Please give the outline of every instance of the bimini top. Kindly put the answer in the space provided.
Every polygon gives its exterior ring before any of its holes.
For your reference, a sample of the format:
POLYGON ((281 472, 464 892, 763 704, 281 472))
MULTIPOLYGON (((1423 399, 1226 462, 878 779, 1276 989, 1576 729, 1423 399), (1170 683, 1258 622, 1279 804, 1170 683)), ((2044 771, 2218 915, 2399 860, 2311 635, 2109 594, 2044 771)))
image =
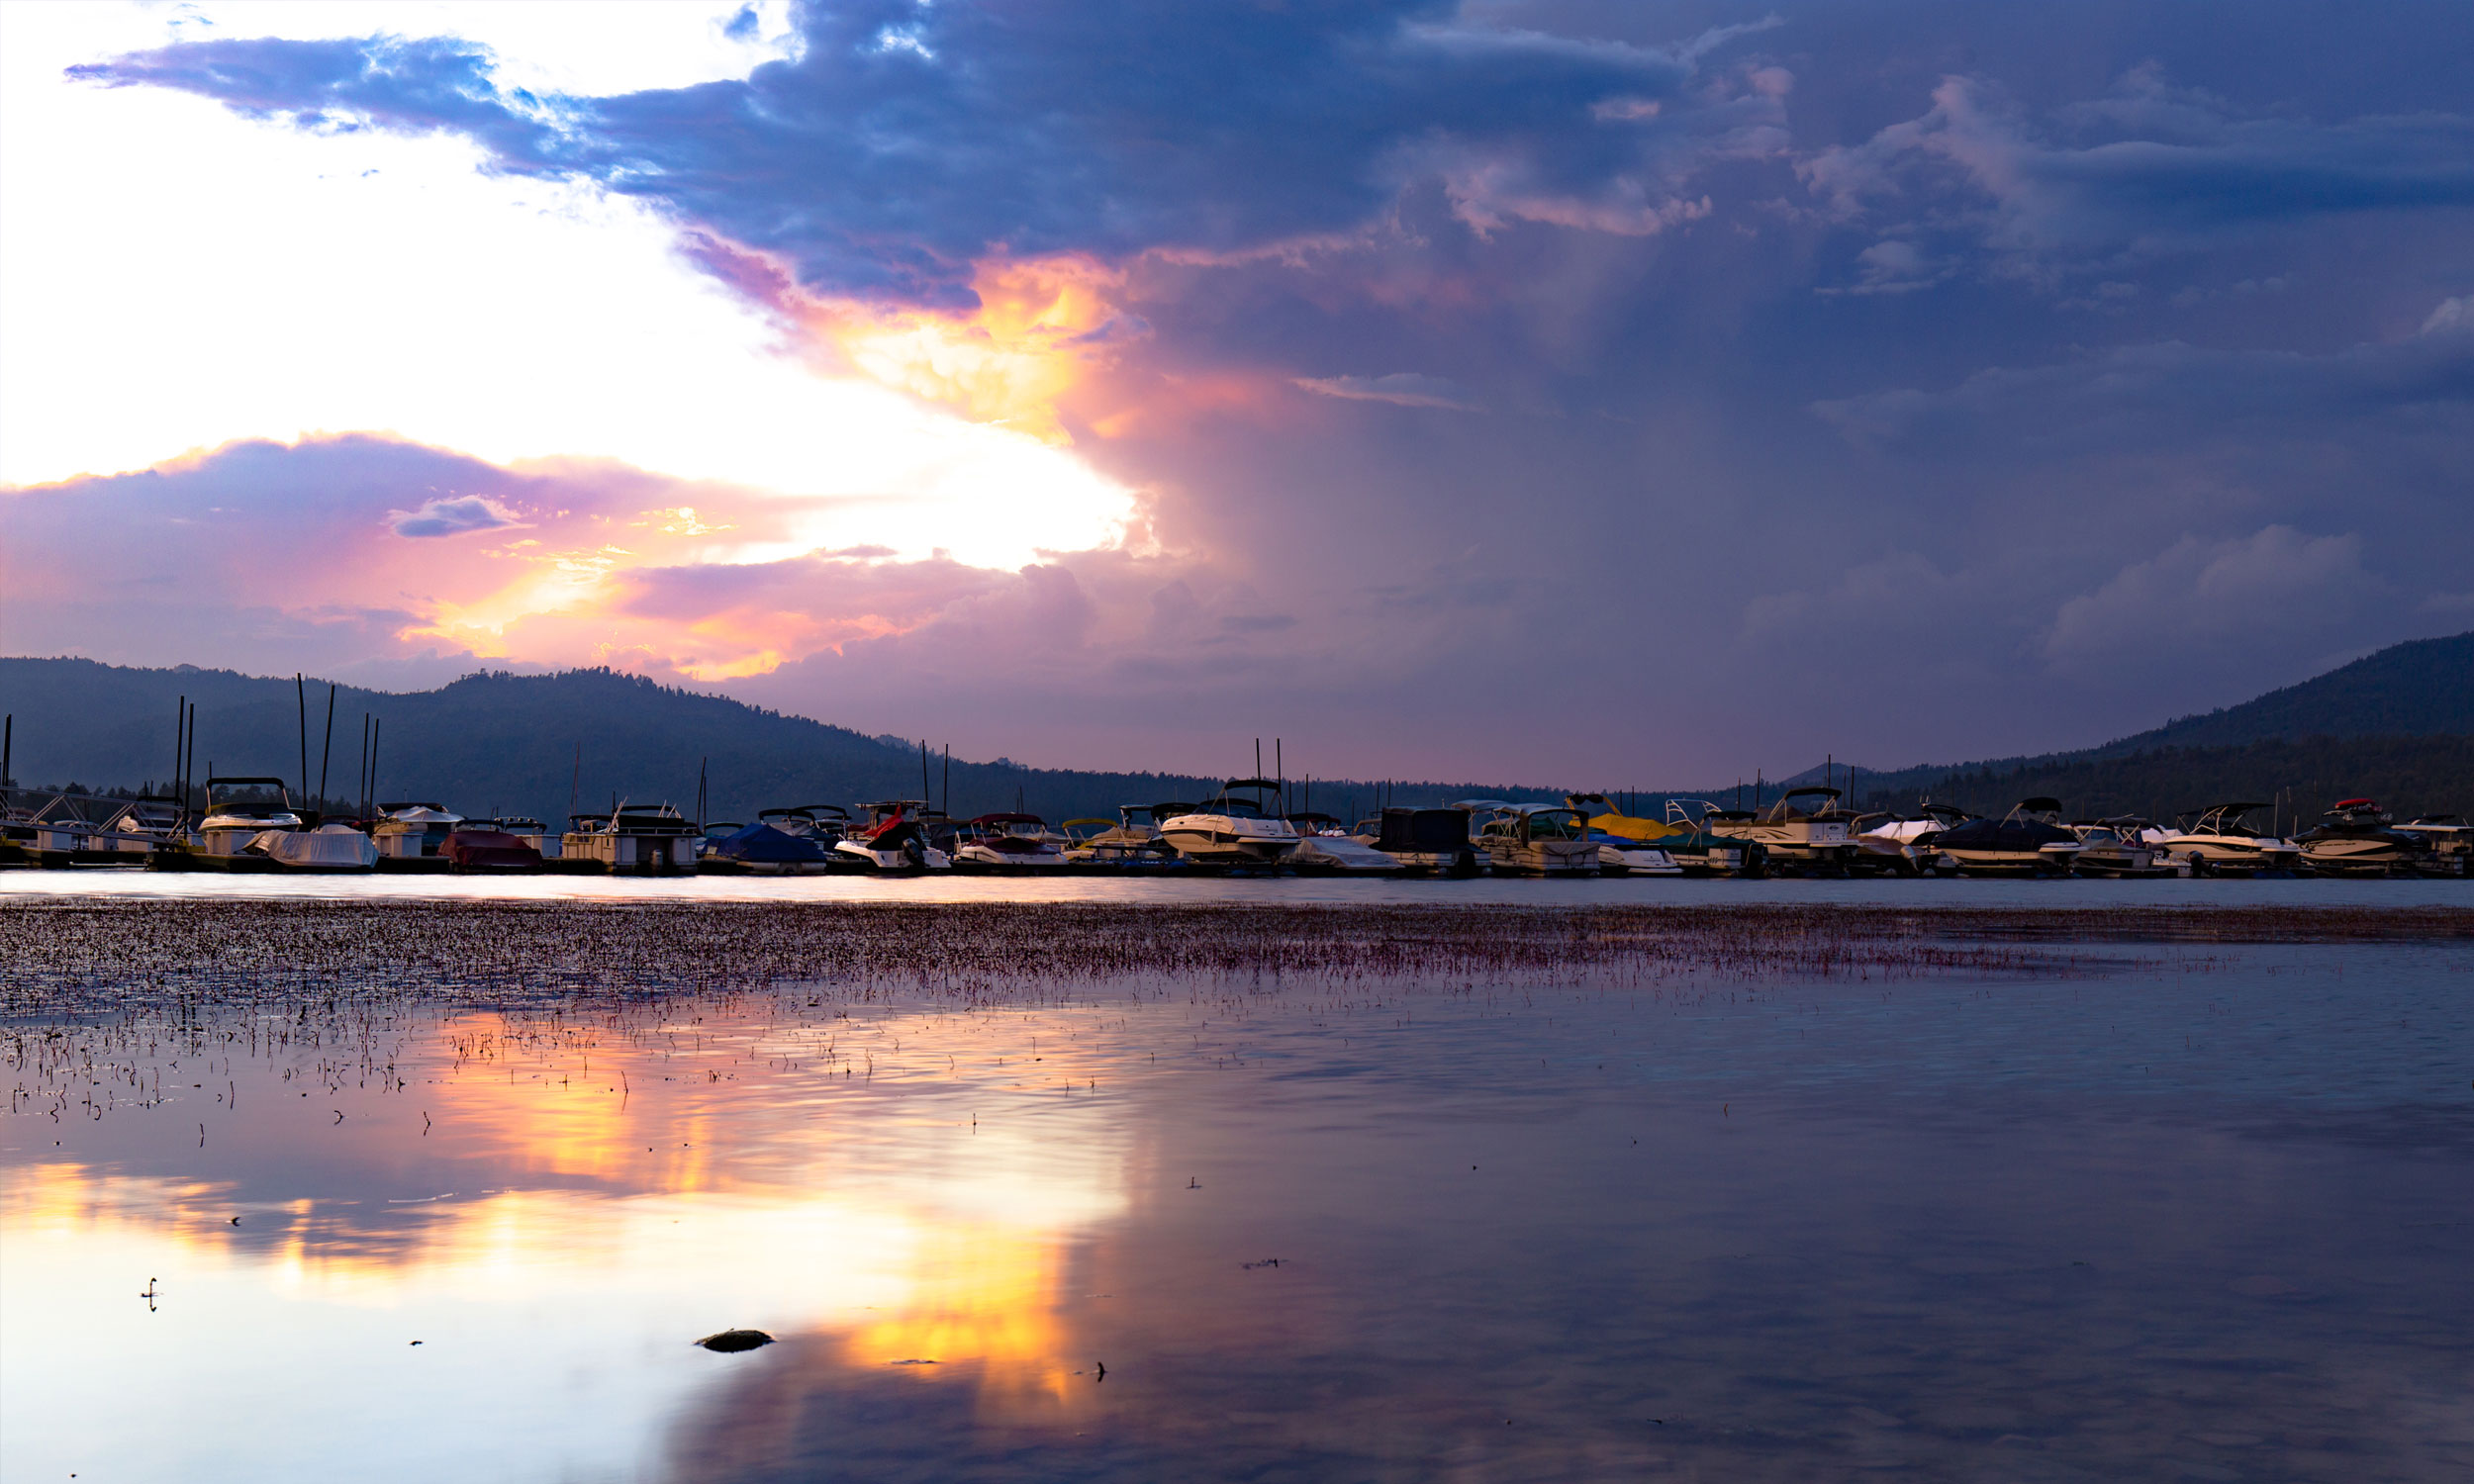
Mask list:
POLYGON ((1045 827, 1045 820, 1037 815, 1015 812, 998 812, 975 817, 967 823, 976 826, 999 826, 1010 824, 1021 824, 1045 827))

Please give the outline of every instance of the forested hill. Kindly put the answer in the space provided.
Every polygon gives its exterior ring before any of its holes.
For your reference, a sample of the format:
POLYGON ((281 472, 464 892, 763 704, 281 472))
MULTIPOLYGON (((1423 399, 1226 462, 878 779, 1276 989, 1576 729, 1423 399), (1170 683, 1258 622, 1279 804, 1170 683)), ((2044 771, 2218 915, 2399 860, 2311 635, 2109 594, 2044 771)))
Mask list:
POLYGON ((2400 643, 2312 679, 2213 712, 2179 718, 2152 730, 2126 737, 2092 750, 2091 756, 2117 756, 2168 747, 2220 747, 2277 739, 2294 740, 2310 737, 2474 735, 2474 631, 2455 636, 2400 643))
MULTIPOLYGON (((434 691, 400 694, 341 688, 324 794, 342 807, 354 797, 364 712, 379 718, 378 794, 383 799, 433 799, 466 814, 525 813, 556 823, 577 805, 605 809, 615 797, 694 808, 700 761, 710 760, 709 818, 747 819, 761 807, 920 796, 919 743, 856 731, 605 670, 579 670, 550 675, 475 674, 434 691)), ((76 659, 0 658, 0 710, 15 714, 12 774, 19 785, 132 788, 171 777, 178 696, 197 703, 196 775, 273 775, 297 782, 303 769, 295 682, 193 668, 133 669, 76 659)), ((954 758, 951 765, 951 807, 964 816, 1022 805, 1053 820, 1084 815, 1111 816, 1119 803, 1206 797, 1223 780, 1186 776, 1042 770, 954 758)), ((1545 789, 1431 783, 1397 788, 1400 803, 1473 796, 1546 797, 1545 789)), ((1373 802, 1372 785, 1315 782, 1312 804, 1335 815, 1373 802)), ((309 682, 309 776, 315 791, 325 744, 326 682, 309 682)), ((941 756, 928 769, 934 796, 943 797, 947 775, 941 756)))

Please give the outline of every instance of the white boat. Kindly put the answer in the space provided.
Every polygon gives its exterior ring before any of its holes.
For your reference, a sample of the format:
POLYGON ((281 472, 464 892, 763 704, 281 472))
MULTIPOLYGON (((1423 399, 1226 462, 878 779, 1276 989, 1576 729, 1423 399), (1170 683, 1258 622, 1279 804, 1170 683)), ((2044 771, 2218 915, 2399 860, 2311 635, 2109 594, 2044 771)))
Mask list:
POLYGON ((1280 866, 1295 853, 1300 840, 1293 826, 1276 814, 1270 804, 1278 795, 1279 784, 1269 779, 1230 780, 1216 797, 1160 822, 1160 836, 1183 857, 1200 863, 1225 866, 1280 866))
POLYGON ((142 798, 132 802, 107 821, 105 849, 142 862, 153 850, 173 842, 178 837, 182 811, 174 799, 142 798))
POLYGON ((1601 793, 1566 794, 1565 803, 1582 817, 1585 838, 1598 846, 1600 872, 1607 876, 1682 876, 1685 868, 1657 841, 1688 832, 1643 817, 1624 815, 1607 795, 1601 793))
POLYGON ((1913 818, 1886 812, 1863 815, 1851 825, 1852 865, 1904 876, 1920 876, 1940 868, 1943 856, 1933 842, 1944 829, 1965 821, 1964 811, 1947 809, 1950 818, 1937 818, 1929 812, 1913 818))
POLYGON ((2352 875, 2379 876, 2420 874, 2421 860, 2430 852, 2430 842, 2421 834, 2393 828, 2393 816, 2368 797, 2339 800, 2327 814, 2323 823, 2294 837, 2301 864, 2317 875, 2352 875))
POLYGON ((1189 864, 1161 838, 1158 826, 1160 820, 1191 812, 1193 805, 1180 801, 1165 801, 1148 805, 1122 804, 1116 822, 1094 817, 1066 821, 1062 827, 1068 838, 1066 857, 1069 866, 1097 871, 1173 871, 1186 869, 1189 864))
POLYGON ((1068 865, 1065 852, 1039 815, 1000 812, 978 816, 960 827, 952 862, 956 870, 998 871, 1012 874, 1037 874, 1058 872, 1068 865))
POLYGON ((2248 875, 2292 869, 2301 857, 2297 846, 2288 839, 2258 834, 2247 826, 2244 816, 2269 804, 2253 801, 2220 804, 2201 811, 2190 828, 2164 832, 2161 842, 2171 855, 2189 865, 2194 875, 2248 875))
POLYGON ((2145 821, 2127 818, 2101 821, 2075 821, 2068 826, 2082 844, 2072 869, 2079 876, 2110 878, 2147 878, 2186 874, 2161 846, 2147 842, 2144 837, 2145 821))
POLYGON ((1288 822, 1298 830, 1299 842, 1289 862, 1300 874, 1341 875, 1384 875, 1401 873, 1403 865, 1390 855, 1349 834, 1335 817, 1318 813, 1289 814, 1288 822))
POLYGON ((267 829, 252 840, 246 849, 273 862, 278 869, 286 872, 332 874, 373 872, 377 867, 379 856, 372 838, 349 824, 330 821, 313 829, 267 829))
POLYGON ((834 853, 879 872, 896 874, 948 870, 953 865, 950 854, 930 844, 927 831, 929 807, 924 800, 889 800, 860 805, 868 819, 832 846, 834 853))
POLYGON ((1587 838, 1587 825, 1579 811, 1564 804, 1533 804, 1507 805, 1478 828, 1477 839, 1484 848, 1491 868, 1496 874, 1556 877, 1601 876, 1600 847, 1587 838))
POLYGON ((369 833, 380 856, 395 860, 435 859, 454 828, 464 820, 435 802, 400 801, 380 804, 382 816, 369 833))
POLYGON ((195 829, 194 863, 226 870, 272 870, 271 858, 250 848, 263 835, 301 830, 304 820, 290 803, 287 787, 281 779, 258 777, 209 778, 206 782, 207 806, 195 829))
POLYGON ((1714 834, 1763 845, 1769 866, 1843 869, 1851 852, 1845 815, 1837 807, 1843 791, 1834 788, 1809 786, 1788 789, 1766 808, 1751 813, 1739 810, 1712 810, 1702 818, 1702 826, 1714 834))

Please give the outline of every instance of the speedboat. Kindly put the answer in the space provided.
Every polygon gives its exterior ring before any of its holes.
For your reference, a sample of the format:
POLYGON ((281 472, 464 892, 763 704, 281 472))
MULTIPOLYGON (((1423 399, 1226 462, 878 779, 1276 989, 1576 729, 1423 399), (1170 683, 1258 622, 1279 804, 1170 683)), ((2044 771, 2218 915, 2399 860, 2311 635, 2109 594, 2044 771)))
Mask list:
POLYGON ((2393 816, 2368 797, 2339 800, 2326 815, 2323 823, 2295 837, 2301 864, 2318 875, 2398 875, 2418 873, 2421 858, 2430 852, 2430 842, 2421 834, 2393 828, 2393 816))
POLYGON ((369 832, 383 869, 405 869, 426 861, 442 868, 445 863, 439 859, 444 843, 463 819, 434 802, 400 801, 380 804, 382 816, 369 832))
POLYGON ((830 867, 825 849, 811 838, 780 827, 792 810, 764 810, 754 822, 735 827, 717 838, 710 839, 698 858, 699 873, 781 876, 824 874, 830 867))
MULTIPOLYGON (((1670 832, 1658 838, 1658 844, 1687 877, 1727 876, 1758 877, 1765 874, 1767 854, 1764 846, 1753 841, 1716 832, 1715 817, 1726 813, 1704 799, 1669 799, 1665 824, 1670 832)), ((1740 817, 1750 820, 1749 812, 1740 817)))
POLYGON ((1482 856, 1471 840, 1471 812, 1457 807, 1418 808, 1393 806, 1383 808, 1378 817, 1360 822, 1354 838, 1391 858, 1407 875, 1476 876, 1482 868, 1482 856))
POLYGON ((1715 833, 1763 845, 1770 864, 1829 870, 1843 869, 1849 856, 1847 815, 1837 807, 1843 791, 1834 788, 1807 786, 1786 790, 1769 807, 1753 813, 1737 810, 1710 810, 1702 822, 1715 833))
POLYGON ((289 801, 288 788, 281 779, 256 777, 209 778, 206 782, 206 806, 195 832, 194 864, 232 871, 272 871, 273 859, 251 847, 263 835, 302 830, 305 821, 289 801))
POLYGON ((2145 821, 2128 817, 2099 821, 2075 821, 2067 827, 2079 838, 2081 849, 2071 867, 2078 876, 2109 878, 2140 878, 2177 875, 2179 869, 2162 848, 2143 839, 2145 821))
POLYGON ((1676 831, 1658 821, 1622 814, 1604 793, 1567 794, 1565 802, 1584 818, 1584 837, 1598 846, 1600 873, 1607 876, 1681 876, 1684 869, 1656 842, 1676 831))
POLYGON ((2430 850, 2418 861, 2418 869, 2425 875, 2463 877, 2474 873, 2474 830, 2461 815, 2444 814, 2422 816, 2396 827, 2400 832, 2412 834, 2428 842, 2430 850))
POLYGON ((1945 824, 1930 817, 1912 818, 1885 811, 1864 814, 1850 822, 1851 869, 1914 877, 1933 870, 1941 855, 1937 848, 1919 842, 1938 836, 1945 824))
POLYGON ((1532 804, 1510 805, 1480 826, 1478 837, 1496 874, 1559 877, 1601 875, 1599 847, 1587 838, 1587 825, 1579 811, 1564 804, 1532 804))
POLYGON ((270 859, 279 871, 322 874, 347 874, 372 872, 378 867, 378 853, 372 839, 356 827, 342 822, 328 822, 309 829, 263 831, 245 849, 270 859))
POLYGON ((502 816, 488 824, 493 830, 510 835, 534 852, 543 863, 560 860, 562 852, 562 839, 538 819, 527 816, 502 816))
POLYGON ((1180 801, 1164 801, 1148 805, 1122 804, 1116 821, 1099 818, 1069 820, 1062 826, 1070 841, 1066 856, 1069 866, 1095 871, 1174 871, 1187 869, 1189 864, 1160 837, 1159 821, 1192 812, 1193 805, 1180 801))
POLYGON ((1300 842, 1288 862, 1300 874, 1341 875, 1374 875, 1396 874, 1403 870, 1402 864, 1392 856, 1347 832, 1336 817, 1312 811, 1288 814, 1287 820, 1298 832, 1300 842))
POLYGON ((999 871, 1009 873, 1051 873, 1067 867, 1067 856, 1040 816, 1017 812, 985 814, 967 822, 958 833, 958 849, 954 852, 953 863, 956 870, 999 871))
POLYGON ((2257 834, 2246 825, 2244 816, 2269 804, 2250 800, 2217 805, 2201 811, 2189 828, 2164 833, 2162 843, 2174 857, 2189 864, 2194 875, 2248 875, 2291 869, 2299 862, 2299 850, 2290 840, 2257 834))
POLYGON ((2067 875, 2083 848, 2078 834, 2059 822, 2060 804, 2055 798, 2038 797, 2023 800, 2000 820, 1974 819, 1941 832, 1934 841, 1940 851, 1951 858, 1963 875, 2005 874, 2067 875))
POLYGON ((583 870, 600 870, 622 874, 659 875, 685 874, 695 869, 696 826, 671 805, 631 805, 622 801, 611 814, 575 814, 562 841, 562 858, 583 870))
POLYGON ((855 826, 850 834, 833 845, 833 852, 882 873, 911 873, 951 869, 951 855, 930 844, 921 816, 928 811, 925 800, 889 800, 860 805, 868 820, 855 826))
POLYGON ((1217 795, 1187 812, 1160 821, 1160 837, 1187 859, 1207 864, 1230 866, 1277 866, 1285 863, 1295 853, 1300 840, 1294 827, 1275 814, 1270 802, 1277 797, 1279 784, 1260 778, 1229 781, 1217 795))

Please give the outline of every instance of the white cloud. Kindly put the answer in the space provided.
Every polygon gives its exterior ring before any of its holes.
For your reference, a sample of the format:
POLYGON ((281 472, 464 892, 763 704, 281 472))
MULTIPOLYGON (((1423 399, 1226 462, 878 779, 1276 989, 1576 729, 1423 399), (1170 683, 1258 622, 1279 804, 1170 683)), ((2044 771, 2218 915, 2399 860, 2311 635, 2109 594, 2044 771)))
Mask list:
POLYGON ((2063 602, 2041 645, 2046 659, 2064 666, 2104 664, 2164 653, 2192 653, 2218 642, 2334 631, 2384 597, 2387 585, 2362 567, 2362 539, 2354 534, 2316 536, 2276 523, 2239 538, 2206 541, 2186 535, 2165 551, 2123 569, 2097 589, 2063 602))
POLYGON ((293 440, 313 431, 379 430, 505 464, 547 456, 612 457, 650 471, 841 502, 834 543, 878 542, 919 554, 936 545, 1000 568, 1111 540, 1130 510, 1130 495, 1070 453, 1009 429, 968 423, 866 381, 821 379, 780 349, 773 325, 675 252, 675 227, 655 210, 584 187, 485 172, 469 141, 359 131, 319 135, 243 119, 207 100, 158 88, 103 88, 63 78, 61 69, 180 36, 456 31, 498 47, 508 82, 596 92, 734 75, 778 50, 779 5, 752 43, 723 34, 738 6, 193 5, 181 7, 0 5, 0 485, 135 469, 242 436, 293 440))

